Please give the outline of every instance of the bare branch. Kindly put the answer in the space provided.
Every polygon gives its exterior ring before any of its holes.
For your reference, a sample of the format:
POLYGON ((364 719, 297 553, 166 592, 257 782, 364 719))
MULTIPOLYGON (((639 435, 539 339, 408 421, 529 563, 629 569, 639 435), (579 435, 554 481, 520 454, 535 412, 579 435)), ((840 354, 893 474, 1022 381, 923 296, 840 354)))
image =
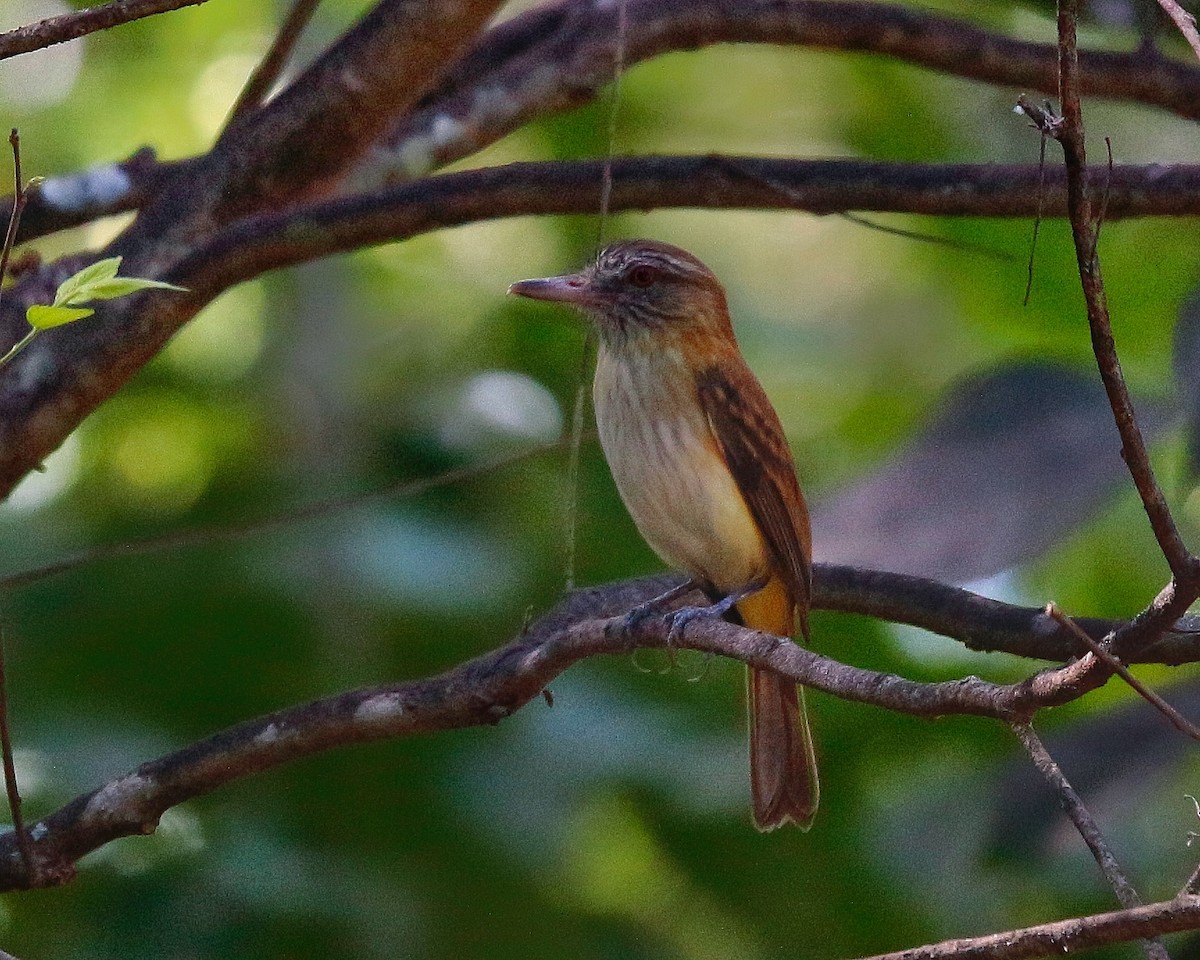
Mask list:
MULTIPOLYGON (((1142 906, 1142 901, 1117 861, 1093 816, 1029 724, 1019 723, 1012 725, 1012 729, 1037 768, 1057 796, 1061 807, 1073 823, 1088 847, 1122 907, 1127 909, 1142 906)), ((1155 940, 1145 940, 1142 945, 1150 960, 1169 960, 1162 944, 1155 940)))
POLYGON ((1112 655, 1105 647, 1103 643, 1094 639, 1071 618, 1064 614, 1053 602, 1046 606, 1046 613, 1078 639, 1144 699, 1161 712, 1176 729, 1193 739, 1200 740, 1200 728, 1191 722, 1157 693, 1140 682, 1119 659, 1112 655))
MULTIPOLYGON (((141 296, 107 305, 86 327, 52 332, 13 366, 23 373, 0 380, 0 497, 55 448, 88 412, 122 386, 184 322, 228 286, 273 269, 360 247, 473 221, 526 214, 593 213, 599 198, 601 161, 562 164, 520 164, 432 178, 383 191, 245 219, 223 231, 172 269, 143 274, 189 287, 188 296, 141 296)), ((682 207, 782 209, 806 204, 813 213, 833 213, 849 209, 1000 216, 1031 216, 1037 209, 1038 168, 983 165, 898 165, 860 161, 782 161, 757 158, 649 157, 614 161, 613 210, 682 207), (773 188, 775 182, 788 186, 787 194, 773 188)), ((1200 166, 1114 167, 1108 216, 1200 213, 1200 166)), ((1066 208, 1062 171, 1046 171, 1045 215, 1061 215, 1066 208)), ((13 300, 44 298, 54 279, 46 271, 13 289, 13 300)), ((24 325, 16 314, 0 318, 0 328, 16 339, 24 325)))
POLYGON ((1089 948, 1130 941, 1200 927, 1200 896, 1181 896, 1175 899, 1132 909, 1082 917, 974 938, 963 938, 871 957, 862 960, 1026 960, 1039 957, 1058 956, 1089 948))
MULTIPOLYGON (((1087 165, 1081 103, 1080 67, 1076 41, 1077 0, 1061 0, 1058 13, 1060 77, 1061 122, 1048 123, 1044 132, 1058 140, 1063 149, 1067 179, 1067 203, 1094 354, 1123 445, 1122 453, 1143 503, 1152 528, 1173 575, 1177 578, 1196 578, 1198 565, 1183 541, 1155 476, 1125 383, 1112 332, 1105 289, 1096 250, 1098 224, 1092 202, 1087 165)), ((1031 105, 1024 101, 1022 106, 1028 114, 1031 105)))
MULTIPOLYGON (((509 645, 431 679, 356 690, 281 711, 237 726, 131 772, 74 801, 30 827, 44 884, 66 881, 77 858, 118 837, 151 832, 165 809, 233 781, 339 745, 495 723, 536 698, 554 677, 585 657, 666 646, 669 626, 660 618, 649 618, 626 633, 624 614, 638 602, 679 582, 670 575, 576 592, 509 645)), ((1006 687, 972 677, 940 683, 924 683, 843 664, 783 639, 720 621, 698 620, 688 624, 676 645, 736 659, 845 699, 926 718, 959 713, 1016 722, 1041 707, 1066 702, 1094 689, 1104 678, 1075 664, 1006 687)), ((11 833, 0 837, 0 890, 27 886, 11 833)))
POLYGON ((187 163, 106 253, 127 256, 126 269, 151 277, 169 268, 185 250, 218 225, 264 209, 279 209, 329 192, 337 180, 404 110, 412 106, 471 42, 503 0, 378 0, 377 5, 268 104, 231 122, 210 152, 187 163))
POLYGON ((112 0, 108 4, 50 18, 0 34, 0 60, 41 49, 140 19, 189 6, 199 5, 207 0, 112 0))
MULTIPOLYGON (((1034 166, 902 164, 851 160, 784 160, 710 155, 703 157, 657 157, 617 158, 613 163, 612 211, 680 207, 719 209, 793 209, 824 215, 848 210, 972 216, 1032 216, 1040 207, 1036 188, 1043 174, 1034 166)), ((195 288, 216 277, 222 287, 273 269, 381 242, 396 241, 436 229, 500 217, 594 212, 600 196, 603 161, 522 163, 438 176, 364 195, 342 198, 284 214, 248 219, 231 227, 180 267, 174 278, 195 288)), ((1113 171, 1108 217, 1200 214, 1200 165, 1118 166, 1113 171)), ((1046 170, 1042 204, 1046 216, 1063 216, 1066 211, 1065 178, 1061 169, 1046 170)))
MULTIPOLYGON (((563 2, 537 7, 489 31, 412 115, 402 120, 365 160, 350 184, 356 190, 420 176, 493 142, 532 118, 589 103, 613 77, 612 38, 617 34, 617 5, 563 2)), ((911 8, 883 3, 800 0, 741 5, 721 0, 627 0, 628 42, 624 60, 629 66, 667 52, 723 43, 763 43, 797 45, 819 50, 880 54, 955 76, 1047 94, 1057 94, 1056 48, 1002 37, 961 21, 911 8)), ((1084 94, 1156 105, 1192 119, 1200 119, 1200 68, 1163 58, 1150 60, 1135 53, 1094 52, 1082 54, 1084 94)))
POLYGON ((319 5, 320 0, 295 0, 268 52, 248 81, 230 113, 230 122, 259 107, 282 72, 295 45, 319 5))
POLYGON ((1186 11, 1174 0, 1158 0, 1159 5, 1179 30, 1195 54, 1200 58, 1200 33, 1197 32, 1196 19, 1192 14, 1186 11))
MULTIPOLYGON (((143 148, 124 161, 104 164, 68 175, 47 178, 27 192, 27 203, 17 238, 19 244, 62 230, 88 223, 100 218, 138 209, 168 181, 180 165, 176 162, 159 162, 151 148, 143 148)), ((0 197, 0 208, 11 204, 11 197, 0 197)))

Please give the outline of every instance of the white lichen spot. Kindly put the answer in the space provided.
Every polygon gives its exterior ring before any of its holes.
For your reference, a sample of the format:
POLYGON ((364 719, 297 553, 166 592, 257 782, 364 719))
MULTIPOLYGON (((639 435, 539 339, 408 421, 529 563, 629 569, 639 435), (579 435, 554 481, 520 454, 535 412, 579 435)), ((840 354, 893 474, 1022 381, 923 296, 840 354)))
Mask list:
POLYGON ((118 164, 106 164, 74 175, 47 179, 40 186, 41 197, 50 207, 63 211, 85 210, 98 205, 105 206, 113 204, 129 193, 132 187, 132 179, 118 164))
POLYGON ((279 739, 280 733, 279 727, 274 722, 270 723, 254 737, 254 742, 260 744, 268 744, 276 742, 279 739))
POLYGON ((398 693, 385 693, 370 697, 361 703, 354 713, 354 721, 371 724, 385 724, 404 714, 405 710, 398 693))
POLYGON ((520 108, 520 103, 505 88, 498 86, 489 86, 478 90, 474 98, 469 113, 469 121, 476 126, 488 126, 505 122, 513 118, 520 108))
POLYGON ((29 831, 30 837, 36 842, 40 840, 48 834, 48 826, 43 822, 39 822, 32 826, 29 831))
POLYGON ((131 773, 100 787, 88 802, 83 815, 84 820, 92 818, 106 820, 123 811, 128 807, 135 806, 140 799, 139 795, 152 785, 152 781, 136 773, 131 773))
POLYGON ((430 132, 433 148, 437 150, 459 142, 463 139, 466 133, 466 128, 463 123, 453 116, 444 113, 436 116, 431 124, 430 132))
POLYGON ((562 88, 562 76, 558 69, 548 64, 542 64, 521 80, 521 98, 531 105, 545 101, 553 101, 562 88))
POLYGON ((351 68, 347 68, 342 71, 341 79, 345 88, 354 93, 363 93, 369 90, 368 85, 351 68))
POLYGON ((394 153, 394 165, 405 179, 416 179, 429 173, 434 169, 433 142, 431 136, 413 136, 405 140, 394 153))

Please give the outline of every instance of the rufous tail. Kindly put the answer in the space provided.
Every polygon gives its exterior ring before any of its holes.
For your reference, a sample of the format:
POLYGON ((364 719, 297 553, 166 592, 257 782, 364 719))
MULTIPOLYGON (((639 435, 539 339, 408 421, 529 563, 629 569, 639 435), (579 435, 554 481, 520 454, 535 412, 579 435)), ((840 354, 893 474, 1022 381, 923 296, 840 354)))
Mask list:
POLYGON ((805 831, 811 827, 818 806, 819 788, 813 741, 804 704, 803 691, 792 682, 772 673, 751 668, 748 672, 748 690, 751 792, 754 823, 761 830, 771 830, 791 821, 805 831))
MULTIPOLYGON (((774 673, 751 668, 748 672, 749 749, 753 818, 758 829, 768 831, 790 822, 807 831, 815 818, 819 797, 819 786, 813 739, 805 708, 803 690, 793 682, 774 673)), ((746 626, 784 636, 791 636, 794 618, 791 600, 780 580, 772 580, 765 589, 738 604, 738 610, 746 626)))

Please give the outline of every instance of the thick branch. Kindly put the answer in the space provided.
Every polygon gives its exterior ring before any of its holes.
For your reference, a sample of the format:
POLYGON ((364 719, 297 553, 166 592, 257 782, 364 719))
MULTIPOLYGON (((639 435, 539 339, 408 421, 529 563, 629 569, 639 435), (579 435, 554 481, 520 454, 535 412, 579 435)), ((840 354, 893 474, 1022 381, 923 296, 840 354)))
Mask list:
MULTIPOLYGON (((151 148, 143 148, 124 161, 101 165, 71 174, 48 178, 28 191, 28 202, 18 235, 18 242, 22 243, 62 230, 88 223, 100 218, 138 209, 172 177, 179 164, 172 162, 158 162, 151 148)), ((1 197, 0 208, 11 204, 11 197, 1 197)))
POLYGON ((112 0, 112 2, 76 12, 49 18, 0 34, 0 60, 54 45, 150 16, 202 3, 207 0, 112 0))
POLYGON ((188 248, 221 224, 262 209, 282 209, 305 197, 320 196, 385 131, 394 118, 413 105, 470 43, 503 0, 381 0, 341 38, 267 105, 232 122, 210 152, 189 162, 142 212, 136 222, 107 252, 128 257, 125 266, 132 274, 152 276, 166 270, 188 248))
MULTIPOLYGON (((515 215, 594 212, 599 200, 601 162, 522 164, 436 177, 367 195, 241 220, 166 274, 147 273, 191 288, 191 295, 145 295, 110 303, 91 321, 49 332, 0 377, 0 497, 60 444, 86 414, 123 385, 181 325, 227 287, 270 270, 357 248, 469 222, 515 215)), ((795 209, 804 205, 814 213, 829 213, 848 209, 952 215, 1033 216, 1037 207, 1037 168, 982 165, 900 165, 861 161, 798 161, 711 157, 618 159, 613 168, 612 210, 672 207, 795 209)), ((1148 167, 1114 168, 1108 206, 1109 216, 1200 214, 1200 166, 1148 167)), ((48 300, 64 271, 36 276, 13 290, 9 307, 21 309, 34 299, 48 300)), ((1054 171, 1047 171, 1045 215, 1066 212, 1064 180, 1054 171)), ((9 342, 15 342, 25 330, 21 312, 11 308, 6 318, 9 342)))
MULTIPOLYGON (((560 608, 530 627, 518 641, 428 680, 357 690, 282 711, 231 728, 207 740, 145 765, 75 800, 31 827, 43 883, 69 880, 77 858, 118 837, 151 832, 165 809, 232 781, 335 746, 498 722, 536 697, 553 678, 580 659, 601 654, 626 654, 639 647, 660 648, 666 645, 668 627, 660 618, 649 618, 629 633, 622 632, 623 616, 576 618, 582 609, 629 610, 646 591, 661 589, 672 578, 658 578, 576 593, 560 608)), ((779 638, 718 621, 698 620, 688 625, 678 643, 684 647, 741 660, 758 668, 774 670, 807 685, 845 699, 923 717, 962 714, 1014 721, 1045 705, 1058 704, 1081 695, 1103 681, 1093 670, 1083 684, 1077 664, 1038 675, 1023 683, 1005 686, 970 677, 942 683, 924 683, 843 664, 779 638)), ((11 833, 0 838, 0 889, 29 886, 11 833)))
MULTIPOLYGON (((1038 209, 1039 170, 1033 166, 905 164, 851 160, 786 160, 713 156, 701 157, 643 157, 614 159, 611 211, 682 207, 720 209, 789 209, 821 214, 849 211, 896 212, 957 216, 1033 217, 1038 209)), ((401 240, 431 230, 502 217, 596 212, 601 190, 602 161, 515 164, 434 177, 360 196, 337 199, 283 215, 270 215, 239 222, 183 264, 173 278, 195 287, 197 277, 226 286, 269 270, 373 244, 401 240)), ((1200 165, 1152 166, 1115 167, 1109 190, 1108 217, 1200 215, 1200 165)), ((1065 179, 1060 168, 1046 171, 1042 215, 1052 217, 1066 214, 1065 179)))
MULTIPOLYGON (((442 84, 423 99, 421 109, 401 121, 355 175, 356 188, 419 176, 490 144, 534 117, 588 103, 611 78, 615 60, 611 48, 616 32, 616 4, 591 4, 566 1, 538 7, 488 32, 442 84)), ((627 44, 623 59, 627 66, 669 52, 728 42, 787 44, 826 50, 886 55, 936 71, 1028 92, 1057 93, 1056 47, 1009 39, 960 21, 911 8, 879 3, 784 0, 780 2, 730 3, 725 0, 626 0, 627 44)), ((1159 106, 1189 118, 1200 119, 1200 68, 1162 58, 1149 59, 1137 53, 1094 52, 1081 55, 1083 91, 1088 95, 1129 100, 1159 106)))

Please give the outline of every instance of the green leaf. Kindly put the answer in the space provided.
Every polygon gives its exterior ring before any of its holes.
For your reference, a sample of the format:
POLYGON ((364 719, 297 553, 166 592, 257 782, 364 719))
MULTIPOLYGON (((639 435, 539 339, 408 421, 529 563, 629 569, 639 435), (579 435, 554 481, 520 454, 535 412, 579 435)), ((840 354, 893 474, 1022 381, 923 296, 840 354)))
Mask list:
POLYGON ((79 290, 72 302, 76 303, 111 299, 127 295, 145 289, 166 289, 185 292, 186 288, 163 282, 141 278, 116 276, 110 279, 90 283, 79 290))
POLYGON ((61 306, 33 305, 27 309, 26 318, 28 323, 37 330, 44 330, 73 322, 91 315, 95 312, 93 309, 61 306))
POLYGON ((84 295, 84 289, 91 285, 110 280, 115 277, 122 261, 122 257, 113 257, 98 261, 84 268, 62 282, 56 291, 54 306, 58 307, 77 304, 93 298, 84 295))

